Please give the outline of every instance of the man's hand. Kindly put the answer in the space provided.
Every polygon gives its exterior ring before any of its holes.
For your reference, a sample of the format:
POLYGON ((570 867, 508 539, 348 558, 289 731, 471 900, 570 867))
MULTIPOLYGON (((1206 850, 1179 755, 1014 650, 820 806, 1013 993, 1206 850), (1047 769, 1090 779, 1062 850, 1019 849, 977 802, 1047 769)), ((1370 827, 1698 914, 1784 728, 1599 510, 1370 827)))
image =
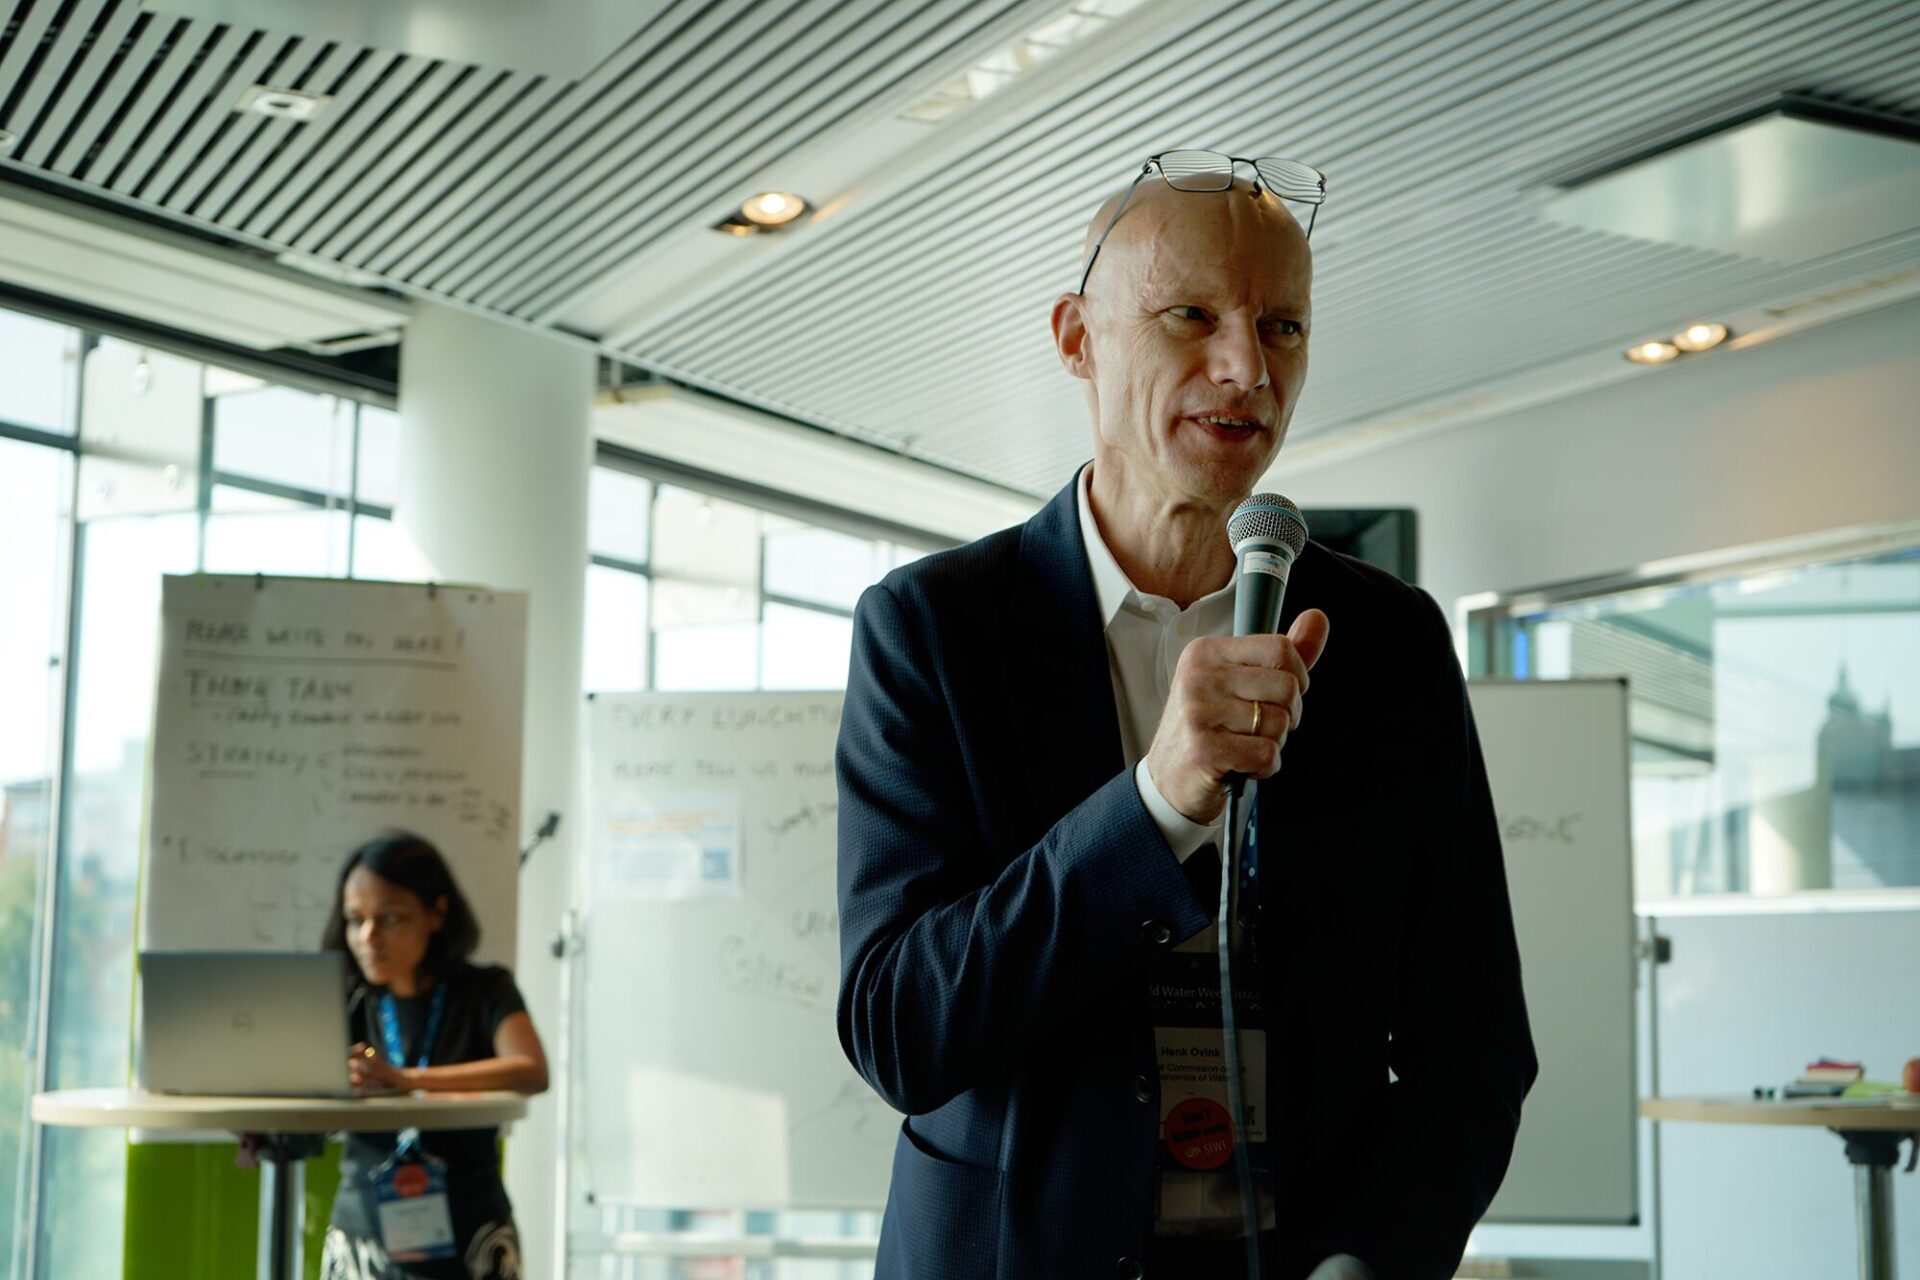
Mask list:
POLYGON ((1307 1280, 1374 1280, 1373 1272, 1357 1259, 1343 1254, 1326 1258, 1311 1274, 1307 1280))
POLYGON ((1286 636, 1202 637, 1190 642, 1182 653, 1165 708, 1147 757, 1148 769, 1162 796, 1189 820, 1204 825, 1216 821, 1224 804, 1223 780, 1232 773, 1263 780, 1278 772, 1286 735, 1300 724, 1310 672, 1326 646, 1331 624, 1322 610, 1308 609, 1299 615, 1286 636), (1255 703, 1260 707, 1255 729, 1255 703))

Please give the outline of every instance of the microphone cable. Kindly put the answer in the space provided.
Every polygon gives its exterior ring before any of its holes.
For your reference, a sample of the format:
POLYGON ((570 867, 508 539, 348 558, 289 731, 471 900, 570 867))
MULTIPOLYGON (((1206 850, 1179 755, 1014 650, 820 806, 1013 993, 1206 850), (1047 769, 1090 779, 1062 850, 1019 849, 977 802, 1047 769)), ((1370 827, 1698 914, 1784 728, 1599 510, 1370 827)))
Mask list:
POLYGON ((1224 855, 1222 859, 1217 934, 1224 1059, 1230 1118, 1234 1131, 1234 1159, 1245 1236, 1248 1280, 1261 1280, 1259 1241, 1259 1214, 1249 1153, 1232 975, 1231 934, 1234 892, 1238 884, 1243 847, 1242 829, 1246 779, 1233 775, 1226 786, 1224 855))

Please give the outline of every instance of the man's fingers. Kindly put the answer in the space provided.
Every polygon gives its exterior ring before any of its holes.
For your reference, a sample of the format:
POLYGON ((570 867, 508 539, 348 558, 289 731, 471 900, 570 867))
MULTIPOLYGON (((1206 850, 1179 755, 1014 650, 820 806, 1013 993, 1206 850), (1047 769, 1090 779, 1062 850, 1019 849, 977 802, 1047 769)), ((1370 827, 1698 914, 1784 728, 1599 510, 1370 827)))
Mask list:
POLYGON ((1308 609, 1298 615, 1289 630, 1287 637, 1309 672, 1324 652, 1330 633, 1330 618, 1320 609, 1308 609))
POLYGON ((1240 737, 1221 740, 1217 762, 1221 776, 1236 774, 1257 779, 1264 779, 1277 772, 1280 766, 1282 741, 1262 735, 1258 737, 1240 737))
MULTIPOLYGON (((1225 672, 1249 669, 1291 673, 1304 684, 1309 683, 1308 664, 1288 636, 1272 634, 1263 635, 1215 639, 1210 642, 1214 647, 1206 652, 1206 665, 1225 672)), ((1196 640, 1188 648, 1200 645, 1204 641, 1196 640)))
POLYGON ((1255 734, 1271 737, 1299 724, 1304 710, 1305 681, 1291 672, 1258 667, 1239 667, 1228 670, 1214 696, 1210 710, 1210 725, 1237 734, 1255 734), (1262 704, 1258 729, 1252 724, 1255 703, 1262 704))

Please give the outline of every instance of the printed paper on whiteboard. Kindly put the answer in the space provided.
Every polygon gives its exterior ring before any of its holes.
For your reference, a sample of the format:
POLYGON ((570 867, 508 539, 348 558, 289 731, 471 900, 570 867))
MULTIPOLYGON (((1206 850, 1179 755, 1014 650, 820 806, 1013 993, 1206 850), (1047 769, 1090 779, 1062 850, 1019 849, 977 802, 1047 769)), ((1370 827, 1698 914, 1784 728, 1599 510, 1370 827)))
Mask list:
POLYGON ((598 890, 611 897, 626 899, 668 899, 739 895, 740 889, 740 796, 731 792, 692 792, 661 796, 633 796, 609 815, 604 834, 604 845, 598 865, 598 890))

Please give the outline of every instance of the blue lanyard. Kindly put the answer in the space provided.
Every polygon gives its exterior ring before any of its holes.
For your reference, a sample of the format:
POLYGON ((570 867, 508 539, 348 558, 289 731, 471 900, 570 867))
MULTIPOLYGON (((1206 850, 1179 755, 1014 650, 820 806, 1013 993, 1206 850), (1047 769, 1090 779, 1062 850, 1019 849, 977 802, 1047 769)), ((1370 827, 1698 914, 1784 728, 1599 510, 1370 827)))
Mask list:
MULTIPOLYGON (((398 1066, 406 1066, 404 1045, 399 1028, 394 1001, 390 993, 382 995, 380 1003, 380 1021, 388 1061, 398 1066)), ((413 1064, 421 1069, 429 1066, 429 1057, 444 1013, 446 1000, 446 986, 444 980, 435 987, 418 1063, 413 1064)))
POLYGON ((1253 793, 1247 820, 1247 828, 1243 845, 1243 890, 1253 891, 1257 881, 1259 855, 1258 840, 1259 794, 1257 785, 1251 789, 1253 793))

